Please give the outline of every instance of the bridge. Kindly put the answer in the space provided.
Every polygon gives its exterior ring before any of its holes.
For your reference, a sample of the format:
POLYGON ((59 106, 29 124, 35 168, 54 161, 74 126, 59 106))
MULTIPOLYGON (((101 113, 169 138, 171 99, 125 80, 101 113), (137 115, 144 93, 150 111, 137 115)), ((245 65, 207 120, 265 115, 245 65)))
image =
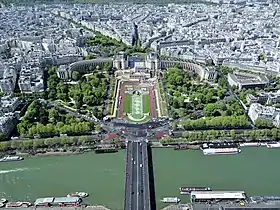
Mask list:
POLYGON ((125 197, 124 210, 151 210, 150 189, 149 178, 148 155, 148 146, 146 142, 142 139, 138 141, 127 141, 126 164, 126 169, 125 192, 125 197))

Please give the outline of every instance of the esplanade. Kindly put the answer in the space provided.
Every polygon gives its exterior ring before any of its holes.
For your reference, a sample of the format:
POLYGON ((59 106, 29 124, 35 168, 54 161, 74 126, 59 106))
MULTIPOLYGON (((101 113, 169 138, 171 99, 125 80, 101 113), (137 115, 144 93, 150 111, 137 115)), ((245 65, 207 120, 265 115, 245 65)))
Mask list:
POLYGON ((203 66, 198 64, 185 61, 169 60, 161 60, 157 53, 153 52, 149 53, 145 58, 141 57, 129 56, 123 52, 120 52, 112 58, 100 58, 75 62, 67 66, 60 66, 57 70, 57 74, 60 79, 66 79, 64 80, 70 79, 73 71, 78 71, 84 73, 90 72, 98 68, 101 69, 105 65, 110 65, 114 68, 118 70, 133 69, 144 69, 150 71, 151 75, 155 75, 159 71, 163 71, 167 69, 172 67, 177 66, 181 68, 185 71, 189 71, 194 73, 198 75, 201 80, 214 81, 217 76, 217 72, 215 68, 211 68, 203 66))

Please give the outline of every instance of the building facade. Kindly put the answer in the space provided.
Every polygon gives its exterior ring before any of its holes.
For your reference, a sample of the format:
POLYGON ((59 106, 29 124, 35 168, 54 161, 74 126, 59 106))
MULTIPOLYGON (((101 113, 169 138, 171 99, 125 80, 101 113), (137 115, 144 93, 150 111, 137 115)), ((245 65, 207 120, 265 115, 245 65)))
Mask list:
POLYGON ((264 106, 258 103, 252 103, 250 106, 248 113, 248 115, 254 124, 257 120, 258 119, 265 119, 269 120, 277 127, 279 127, 280 123, 280 109, 278 108, 273 107, 269 106, 264 106))
POLYGON ((57 74, 59 78, 65 80, 70 79, 73 71, 77 71, 85 73, 98 67, 101 68, 107 64, 113 65, 111 66, 117 70, 134 69, 139 72, 139 69, 143 69, 148 70, 151 75, 156 75, 156 72, 160 71, 177 66, 181 68, 185 71, 189 71, 194 73, 198 75, 202 80, 206 80, 211 82, 215 81, 217 76, 217 72, 215 68, 211 67, 205 67, 194 63, 183 61, 165 60, 161 60, 158 55, 158 54, 154 52, 150 53, 143 59, 139 58, 135 59, 130 57, 123 52, 118 53, 120 54, 115 55, 113 59, 109 58, 104 58, 80 61, 70 64, 69 67, 64 66, 57 69, 57 74))

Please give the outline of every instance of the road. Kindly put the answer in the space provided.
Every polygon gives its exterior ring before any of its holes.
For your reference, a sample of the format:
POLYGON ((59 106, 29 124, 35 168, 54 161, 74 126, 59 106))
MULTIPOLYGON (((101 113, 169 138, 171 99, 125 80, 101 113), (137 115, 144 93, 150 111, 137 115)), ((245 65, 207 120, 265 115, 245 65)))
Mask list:
POLYGON ((149 181, 148 162, 147 147, 147 143, 141 140, 139 141, 129 141, 127 146, 126 167, 126 175, 125 198, 125 210, 150 210, 150 200, 149 181))

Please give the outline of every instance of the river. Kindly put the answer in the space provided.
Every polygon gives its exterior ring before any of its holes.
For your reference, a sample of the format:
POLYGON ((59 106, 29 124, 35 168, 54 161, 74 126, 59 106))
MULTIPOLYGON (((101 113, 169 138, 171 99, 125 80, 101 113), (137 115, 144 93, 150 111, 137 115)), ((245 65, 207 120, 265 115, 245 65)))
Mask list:
MULTIPOLYGON (((86 203, 103 204, 109 208, 114 210, 123 209, 124 191, 124 167, 125 150, 114 154, 102 154, 86 153, 81 155, 42 157, 36 157, 26 158, 23 162, 3 163, 0 164, 0 197, 4 197, 14 201, 21 200, 25 200, 34 201, 37 197, 58 196, 65 196, 68 192, 83 191, 90 193, 90 196, 86 199, 86 203)), ((219 190, 244 190, 250 195, 280 195, 280 165, 278 162, 280 159, 280 149, 254 148, 245 148, 242 153, 238 155, 220 156, 204 156, 201 151, 177 151, 170 149, 153 149, 153 156, 157 205, 158 209, 164 206, 160 201, 163 197, 173 196, 178 197, 187 202, 189 198, 179 195, 179 186, 204 186, 219 190)))

